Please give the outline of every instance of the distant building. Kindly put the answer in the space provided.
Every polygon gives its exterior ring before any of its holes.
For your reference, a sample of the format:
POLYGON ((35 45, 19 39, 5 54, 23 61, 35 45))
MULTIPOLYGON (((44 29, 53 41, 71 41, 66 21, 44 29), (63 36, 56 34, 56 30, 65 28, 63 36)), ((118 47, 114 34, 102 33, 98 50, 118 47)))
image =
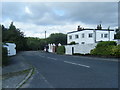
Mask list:
POLYGON ((97 29, 86 29, 82 28, 79 26, 78 25, 77 31, 69 32, 67 34, 67 44, 68 44, 74 41, 75 43, 82 44, 89 44, 96 43, 100 41, 113 41, 114 39, 114 32, 115 34, 114 30, 107 28, 109 29, 102 29, 102 28, 101 24, 97 26, 97 29))

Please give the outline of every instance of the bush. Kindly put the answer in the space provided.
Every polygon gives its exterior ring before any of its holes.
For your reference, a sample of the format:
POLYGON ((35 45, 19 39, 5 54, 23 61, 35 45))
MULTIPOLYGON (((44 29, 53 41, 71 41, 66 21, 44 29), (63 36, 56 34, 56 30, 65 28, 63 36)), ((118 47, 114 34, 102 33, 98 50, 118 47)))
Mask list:
POLYGON ((106 56, 114 54, 112 52, 112 48, 115 46, 107 46, 105 47, 98 47, 92 50, 91 50, 90 54, 95 55, 105 55, 106 56))
POLYGON ((57 54, 65 54, 65 47, 63 46, 58 46, 57 49, 57 54))
POLYGON ((112 55, 114 55, 120 57, 120 45, 118 45, 113 48, 112 49, 112 55))
POLYGON ((114 41, 101 41, 103 42, 99 42, 96 47, 104 47, 112 45, 112 46, 116 46, 118 44, 114 41))
POLYGON ((73 41, 68 44, 69 45, 75 45, 76 44, 75 41, 73 41))
POLYGON ((7 48, 3 47, 2 48, 2 65, 7 65, 8 63, 8 54, 7 56, 8 53, 7 48))
POLYGON ((90 54, 95 55, 101 55, 106 56, 115 55, 115 53, 119 52, 116 50, 119 50, 115 47, 118 47, 116 45, 118 44, 114 41, 105 41, 103 42, 99 42, 96 47, 95 49, 91 50, 90 54))

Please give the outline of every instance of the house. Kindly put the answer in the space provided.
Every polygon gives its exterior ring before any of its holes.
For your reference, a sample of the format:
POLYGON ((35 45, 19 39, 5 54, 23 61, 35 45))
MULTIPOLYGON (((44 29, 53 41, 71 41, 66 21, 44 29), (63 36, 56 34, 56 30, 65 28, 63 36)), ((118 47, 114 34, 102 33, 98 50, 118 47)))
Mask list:
POLYGON ((114 39, 114 32, 115 34, 114 30, 110 29, 102 29, 102 26, 101 28, 97 27, 97 29, 83 29, 79 27, 81 26, 78 26, 77 31, 69 32, 67 34, 67 44, 72 43, 70 42, 74 42, 80 44, 89 44, 96 43, 100 41, 113 41, 114 39))
POLYGON ((5 47, 6 47, 8 51, 8 56, 11 56, 16 55, 16 44, 12 43, 6 43, 6 44, 2 46, 5 47))
POLYGON ((76 31, 68 32, 67 35, 67 43, 68 45, 65 45, 65 54, 69 54, 71 55, 75 53, 85 54, 89 54, 92 49, 94 49, 98 42, 103 41, 114 41, 114 32, 115 34, 114 30, 107 28, 109 29, 102 29, 102 28, 101 24, 97 26, 97 29, 87 29, 81 28, 79 25, 76 31), (71 42, 75 42, 77 44, 73 45, 69 45, 71 42))

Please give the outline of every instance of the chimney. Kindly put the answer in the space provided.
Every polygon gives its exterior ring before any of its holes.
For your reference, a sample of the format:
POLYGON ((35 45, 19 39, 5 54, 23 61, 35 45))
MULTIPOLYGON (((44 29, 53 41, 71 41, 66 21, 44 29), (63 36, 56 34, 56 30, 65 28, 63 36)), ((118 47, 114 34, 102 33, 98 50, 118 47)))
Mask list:
POLYGON ((80 24, 77 29, 77 31, 80 31, 81 29, 80 24))

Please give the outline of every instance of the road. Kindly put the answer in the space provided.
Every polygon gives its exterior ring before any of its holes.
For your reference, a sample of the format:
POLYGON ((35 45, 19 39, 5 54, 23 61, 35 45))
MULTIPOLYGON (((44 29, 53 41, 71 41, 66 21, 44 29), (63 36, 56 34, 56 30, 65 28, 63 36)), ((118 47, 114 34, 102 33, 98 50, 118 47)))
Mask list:
POLYGON ((59 55, 37 51, 25 51, 27 52, 22 52, 17 55, 19 55, 27 62, 32 65, 35 69, 34 73, 30 79, 21 87, 23 88, 118 88, 118 64, 117 59, 113 59, 97 58, 91 57, 77 56, 59 55))

